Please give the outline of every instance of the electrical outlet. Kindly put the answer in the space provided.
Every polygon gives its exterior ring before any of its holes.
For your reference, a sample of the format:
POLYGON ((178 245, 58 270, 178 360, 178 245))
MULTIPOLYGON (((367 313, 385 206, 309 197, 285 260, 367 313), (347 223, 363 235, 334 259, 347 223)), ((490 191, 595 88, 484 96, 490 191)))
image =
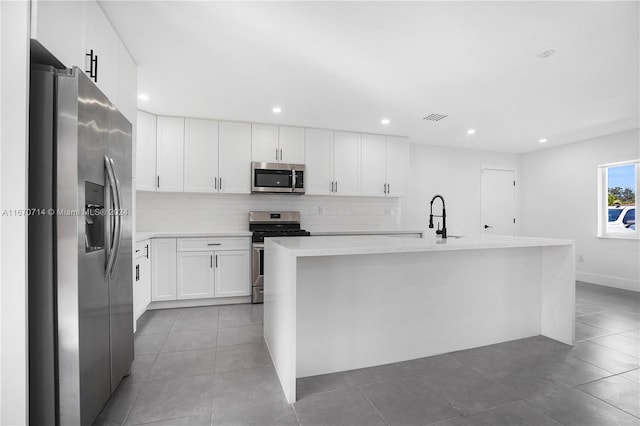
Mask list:
POLYGON ((391 210, 389 208, 385 208, 384 211, 384 215, 386 216, 390 216, 391 214, 391 210))
POLYGON ((318 213, 319 215, 323 215, 324 213, 324 208, 320 206, 318 208, 318 213))
POLYGON ((577 257, 577 261, 580 262, 584 262, 584 256, 581 254, 580 253, 577 257))

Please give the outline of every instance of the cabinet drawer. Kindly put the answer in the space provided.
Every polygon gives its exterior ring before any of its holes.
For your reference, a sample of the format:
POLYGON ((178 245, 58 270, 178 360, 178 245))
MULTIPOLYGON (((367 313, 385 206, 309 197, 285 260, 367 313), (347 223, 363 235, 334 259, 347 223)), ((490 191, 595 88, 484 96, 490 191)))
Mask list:
POLYGON ((200 251, 213 250, 217 251, 222 250, 249 250, 250 246, 250 238, 186 238, 178 240, 178 251, 200 251))
POLYGON ((135 258, 136 260, 142 258, 149 258, 150 240, 146 240, 136 243, 135 250, 135 258))

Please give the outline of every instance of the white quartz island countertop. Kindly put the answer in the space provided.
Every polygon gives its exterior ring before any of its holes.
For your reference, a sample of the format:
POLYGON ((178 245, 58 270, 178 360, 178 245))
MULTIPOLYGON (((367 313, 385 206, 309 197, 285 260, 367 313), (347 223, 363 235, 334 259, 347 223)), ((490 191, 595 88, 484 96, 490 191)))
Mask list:
POLYGON ((270 240, 289 251, 293 255, 298 257, 348 255, 434 251, 465 250, 535 247, 562 246, 574 244, 571 240, 540 238, 485 235, 472 237, 453 237, 445 239, 438 238, 435 242, 419 238, 404 238, 366 235, 368 236, 317 236, 312 238, 302 237, 272 238, 270 240))
POLYGON ((288 403, 296 402, 297 378, 327 374, 410 360, 528 337, 542 335, 570 345, 574 343, 575 323, 575 265, 573 240, 485 235, 435 240, 386 236, 354 236, 265 238, 264 336, 288 403))
POLYGON ((141 231, 136 233, 135 237, 137 242, 152 238, 200 238, 245 237, 251 237, 252 233, 248 231, 177 231, 141 231))

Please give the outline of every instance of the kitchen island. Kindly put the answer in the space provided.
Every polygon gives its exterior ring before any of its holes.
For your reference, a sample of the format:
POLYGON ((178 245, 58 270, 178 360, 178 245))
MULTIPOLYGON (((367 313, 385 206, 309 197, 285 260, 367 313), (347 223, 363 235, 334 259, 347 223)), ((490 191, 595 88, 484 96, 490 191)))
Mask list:
POLYGON ((574 343, 575 274, 573 241, 567 240, 489 236, 441 240, 434 244, 422 239, 398 238, 379 236, 350 237, 274 238, 265 239, 264 336, 287 400, 292 404, 296 399, 296 378, 349 370, 402 361, 538 335, 543 335, 570 345, 574 343))

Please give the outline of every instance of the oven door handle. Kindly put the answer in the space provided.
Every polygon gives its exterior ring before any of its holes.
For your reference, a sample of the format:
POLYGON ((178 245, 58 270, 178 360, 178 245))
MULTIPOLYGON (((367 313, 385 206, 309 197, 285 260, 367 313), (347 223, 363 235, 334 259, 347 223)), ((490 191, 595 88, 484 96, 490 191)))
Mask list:
POLYGON ((254 243, 252 246, 252 286, 256 286, 261 276, 260 271, 260 261, 261 253, 260 255, 261 250, 264 250, 264 243, 254 243))

